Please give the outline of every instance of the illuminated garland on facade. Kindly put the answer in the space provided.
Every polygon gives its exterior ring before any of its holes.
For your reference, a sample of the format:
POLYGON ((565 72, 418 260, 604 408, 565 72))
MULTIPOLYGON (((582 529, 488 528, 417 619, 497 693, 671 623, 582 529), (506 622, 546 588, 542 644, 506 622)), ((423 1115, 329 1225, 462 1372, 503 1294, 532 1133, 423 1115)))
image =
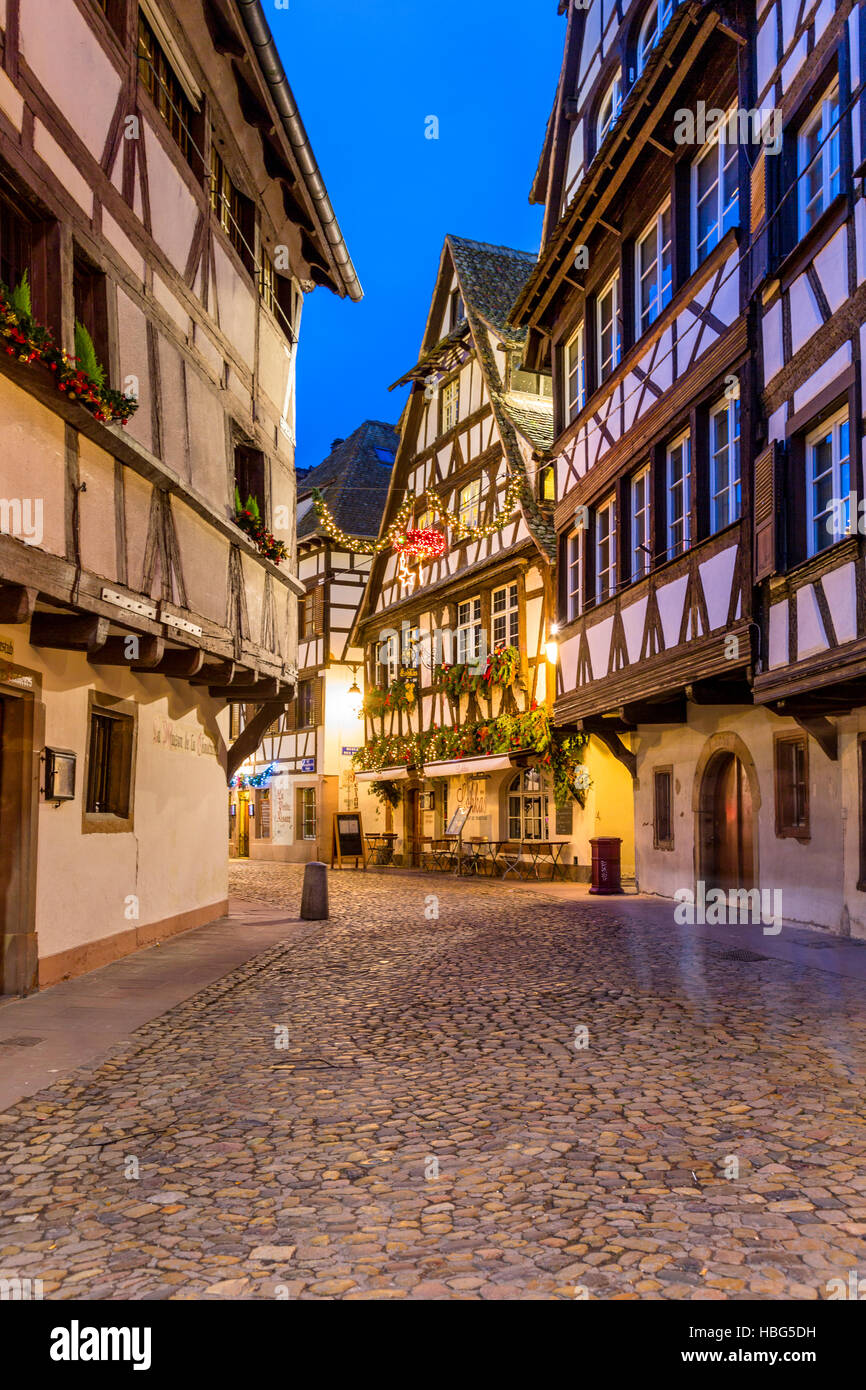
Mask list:
MULTIPOLYGON (((362 554, 378 554, 390 548, 400 551, 406 547, 408 538, 412 533, 408 525, 414 511, 417 499, 415 493, 409 492, 398 514, 381 539, 372 541, 350 535, 338 525, 320 490, 314 489, 312 495, 314 510, 324 530, 343 549, 362 554)), ((472 539, 477 540, 492 536, 502 530, 512 517, 517 505, 524 479, 518 475, 512 475, 508 480, 504 501, 498 517, 492 522, 479 526, 465 525, 442 501, 432 488, 428 488, 424 496, 425 505, 433 514, 453 528, 456 540, 472 539)))

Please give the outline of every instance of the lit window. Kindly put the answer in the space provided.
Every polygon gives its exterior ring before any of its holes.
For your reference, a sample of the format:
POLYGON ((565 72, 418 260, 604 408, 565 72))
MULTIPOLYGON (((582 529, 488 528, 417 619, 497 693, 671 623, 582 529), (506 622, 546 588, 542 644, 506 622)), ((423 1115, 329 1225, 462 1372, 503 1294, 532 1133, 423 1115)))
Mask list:
POLYGON ((578 617, 582 610, 582 577, 584 528, 570 531, 567 542, 567 618, 569 622, 578 617))
POLYGON ((669 202, 658 214, 638 241, 635 252, 636 260, 636 297, 637 335, 641 336, 651 325, 672 298, 672 256, 671 211, 669 202))
POLYGON ((300 805, 300 818, 301 838, 305 840, 315 840, 317 835, 316 794, 315 788, 302 788, 299 793, 300 805))
POLYGON ((807 467, 808 553, 814 555, 847 535, 850 529, 850 456, 848 412, 846 408, 809 435, 806 440, 807 467))
POLYGON ((650 564, 650 471, 648 465, 631 479, 631 578, 634 583, 649 572, 650 564))
POLYGON ((666 459, 667 483, 667 557, 671 559, 687 550, 690 544, 691 466, 690 437, 685 432, 668 446, 666 459))
POLYGON ((829 204, 840 192, 839 83, 835 83, 812 113, 799 135, 799 170, 800 236, 804 235, 818 219, 829 204))
POLYGON ((638 76, 643 72, 650 53, 657 43, 672 15, 675 7, 675 0, 651 0, 647 14, 641 27, 637 48, 637 70, 638 76))
POLYGON ((467 531, 478 527, 480 511, 481 485, 480 479, 475 479, 460 490, 458 502, 458 533, 462 534, 467 531))
POLYGON ((400 642, 397 633, 392 633, 380 641, 378 649, 379 675, 379 683, 382 688, 387 688, 395 681, 399 673, 400 642))
POLYGON ((493 650, 499 650, 507 646, 517 646, 519 639, 519 614, 518 585, 513 583, 494 590, 492 596, 493 650))
POLYGON ((692 268, 695 269, 739 220, 738 191, 738 146, 736 142, 726 143, 727 135, 734 124, 729 112, 719 124, 715 135, 692 165, 692 268))
POLYGON ((596 525, 596 602, 601 603, 612 595, 616 588, 616 524, 615 499, 612 495, 596 509, 595 519, 596 525))
POLYGON ((549 833, 548 798, 545 782, 538 768, 530 768, 516 775, 509 788, 508 803, 508 838, 513 841, 546 841, 549 833))
POLYGON ((618 73, 605 93, 599 108, 597 124, 597 148, 601 146, 606 136, 618 118, 622 104, 622 92, 621 75, 618 73))
POLYGON ((582 321, 577 330, 566 346, 565 354, 567 407, 568 411, 568 422, 572 421, 583 408, 586 400, 584 333, 584 327, 582 321))
POLYGON ((469 664, 477 662, 481 654, 481 599, 476 596, 457 605, 457 664, 469 664))
POLYGON ((719 531, 740 517, 741 508, 740 443, 740 400, 737 396, 716 406, 710 413, 710 460, 711 532, 719 531))
POLYGON ((615 274, 598 296, 596 307, 597 331, 597 354, 599 382, 603 382, 620 361, 621 351, 621 336, 619 320, 619 276, 615 274))
POLYGON ((145 16, 139 10, 138 46, 137 50, 139 82, 148 93, 171 134, 188 160, 192 152, 191 128, 193 120, 193 108, 176 74, 145 16))
POLYGON ((446 384, 441 393, 442 407, 442 433, 446 432, 457 424, 459 417, 459 379, 455 378, 446 384))

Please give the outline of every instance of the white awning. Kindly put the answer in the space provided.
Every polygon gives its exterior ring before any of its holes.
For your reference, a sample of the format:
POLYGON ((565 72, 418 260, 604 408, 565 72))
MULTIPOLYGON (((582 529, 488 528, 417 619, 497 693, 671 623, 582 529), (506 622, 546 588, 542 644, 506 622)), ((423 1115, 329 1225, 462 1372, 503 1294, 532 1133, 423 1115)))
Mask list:
POLYGON ((393 768, 384 768, 377 770, 359 772, 355 774, 355 781, 360 782, 387 781, 398 781, 409 780, 410 774, 406 767, 397 767, 393 768))
POLYGON ((517 765, 513 761, 511 756, 506 754, 481 756, 426 763, 422 774, 427 778, 495 772, 505 770, 517 765))

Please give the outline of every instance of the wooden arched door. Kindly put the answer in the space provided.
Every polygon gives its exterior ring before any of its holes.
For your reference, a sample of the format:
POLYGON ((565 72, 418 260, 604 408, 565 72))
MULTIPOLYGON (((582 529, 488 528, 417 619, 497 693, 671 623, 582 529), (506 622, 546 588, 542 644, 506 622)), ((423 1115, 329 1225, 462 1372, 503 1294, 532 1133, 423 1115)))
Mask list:
POLYGON ((709 888, 750 888, 754 886, 754 821, 751 789, 743 763, 734 753, 721 750, 711 758, 704 772, 700 796, 700 876, 709 888))

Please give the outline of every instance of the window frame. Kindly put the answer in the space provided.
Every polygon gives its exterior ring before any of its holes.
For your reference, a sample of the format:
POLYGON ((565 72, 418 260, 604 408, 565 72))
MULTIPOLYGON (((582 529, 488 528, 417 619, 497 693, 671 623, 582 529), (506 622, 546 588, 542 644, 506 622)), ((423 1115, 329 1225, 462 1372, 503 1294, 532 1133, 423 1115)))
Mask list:
POLYGON ((774 734, 774 775, 775 833, 777 838, 810 841, 809 739, 805 733, 786 732, 774 734), (784 809, 785 791, 782 780, 786 770, 783 766, 781 756, 783 749, 792 747, 799 749, 802 754, 802 777, 792 777, 790 794, 794 802, 797 798, 797 787, 802 786, 802 821, 785 821, 784 809))
POLYGON ((595 565, 594 582, 595 605, 600 605, 616 595, 618 589, 617 580, 617 551, 618 547, 617 504, 616 493, 612 492, 594 507, 594 557, 595 565), (607 519, 606 529, 602 534, 601 523, 603 518, 607 519), (606 556, 602 552, 602 547, 606 547, 606 556))
POLYGON ((832 413, 818 425, 806 432, 804 440, 805 462, 806 521, 806 550, 808 558, 814 558, 850 535, 851 522, 850 509, 851 477, 851 434, 849 405, 848 402, 832 413), (827 508, 816 516, 814 510, 815 478, 812 465, 814 445, 831 434, 831 506, 834 499, 841 501, 846 519, 842 530, 831 532, 827 530, 828 541, 826 545, 813 548, 815 522, 827 515, 827 508), (847 457, 843 460, 841 449, 841 426, 847 429, 847 457), (843 479, 843 468, 847 474, 847 483, 843 479))
POLYGON ((673 298, 673 217, 671 199, 667 198, 654 217, 646 226, 642 235, 636 238, 634 250, 634 284, 635 332, 638 339, 649 329, 673 298), (642 307, 642 288, 646 277, 641 270, 641 248, 653 236, 655 240, 653 265, 655 284, 655 294, 645 312, 642 307), (665 249, 667 249, 668 265, 667 287, 664 281, 664 261, 665 249), (668 220, 668 240, 664 242, 664 221, 666 215, 668 220))
POLYGON ((586 365, 585 322, 582 318, 574 332, 567 340, 563 351, 564 357, 565 396, 567 419, 566 423, 570 424, 578 416, 585 406, 587 397, 586 365), (575 346, 579 349, 576 361, 572 362, 572 351, 575 346), (574 382, 574 392, 572 388, 572 378, 574 382))
POLYGON ((673 851, 675 847, 674 790, 673 765, 653 768, 653 848, 662 851, 673 851), (659 805, 659 785, 663 778, 668 784, 667 804, 668 826, 664 827, 660 822, 659 805), (670 833, 664 837, 660 832, 665 827, 670 833))
POLYGON ((692 547, 691 524, 691 513, 693 478, 692 473, 692 445, 690 428, 686 428, 668 441, 665 446, 665 554, 667 560, 672 560, 686 553, 692 547), (671 499, 674 491, 681 487, 683 496, 683 506, 681 517, 683 530, 682 543, 677 549, 672 541, 672 532, 677 524, 672 519, 671 499), (677 447, 685 445, 688 466, 683 471, 681 482, 671 484, 671 463, 673 453, 677 447))
POLYGON ((635 68, 637 77, 641 76, 651 53, 658 43, 676 8, 677 0, 651 0, 640 27, 635 52, 635 68), (645 45, 644 36, 649 27, 651 21, 653 21, 653 36, 651 42, 645 45))
POLYGON ((630 520, 631 525, 630 542, 630 581, 635 584, 648 575, 652 566, 651 534, 652 514, 651 508, 652 494, 652 477, 650 463, 646 464, 631 475, 629 482, 630 520), (636 487, 643 483, 643 500, 640 508, 636 504, 636 487), (644 518, 640 538, 638 534, 638 518, 644 518))
POLYGON ((736 394, 716 401, 708 410, 709 494, 709 534, 713 535, 742 519, 742 422, 739 388, 736 394), (718 470, 721 451, 716 445, 716 421, 722 415, 726 417, 727 441, 725 446, 728 456, 728 480, 724 489, 720 490, 718 486, 718 470), (727 498, 726 519, 720 522, 717 515, 717 502, 723 495, 727 498), (735 466, 731 468, 731 454, 732 444, 735 448, 735 466), (732 510, 732 494, 735 498, 735 510, 732 510))
POLYGON ((88 696, 86 756, 82 800, 82 833, 130 833, 134 828, 134 810, 138 720, 137 705, 132 701, 119 701, 90 689, 88 696), (115 806, 100 811, 92 805, 92 791, 95 773, 94 760, 96 753, 94 736, 96 720, 103 720, 112 726, 111 738, 118 740, 116 748, 109 747, 109 759, 113 754, 120 765, 112 774, 122 782, 122 796, 115 806))
POLYGON ((296 790, 298 794, 296 839, 306 843, 315 842, 318 837, 318 809, 316 791, 316 787, 300 787, 296 790))
POLYGON ((797 216, 798 238, 804 238, 842 189, 842 153, 839 79, 837 74, 798 129, 796 138, 797 156, 797 216), (806 172, 816 161, 820 163, 821 179, 820 206, 814 216, 808 219, 809 205, 806 201, 807 187, 806 172), (820 131, 823 127, 827 115, 829 133, 825 134, 813 156, 808 157, 808 147, 804 143, 817 122, 820 131), (834 149, 836 162, 834 171, 831 163, 834 149), (835 106, 835 117, 826 109, 835 106))
POLYGON ((506 800, 506 817, 509 842, 535 844, 550 842, 550 790, 547 780, 538 767, 529 767, 518 771, 507 785, 506 800), (527 803, 538 804, 538 814, 531 813, 531 824, 537 825, 541 832, 539 835, 527 834, 527 803), (535 776, 538 781, 538 788, 527 788, 525 783, 535 776), (519 820, 520 834, 516 839, 512 834, 513 826, 519 820), (513 809, 514 803, 518 803, 518 810, 513 809))
POLYGON ((728 109, 717 128, 717 138, 709 139, 691 163, 690 170, 691 211, 690 218, 690 266, 693 273, 712 252, 731 228, 739 226, 740 218, 739 195, 739 144, 735 142, 729 146, 724 138, 730 128, 733 109, 728 109), (707 243, 704 250, 700 250, 698 239, 700 203, 698 197, 698 169, 703 162, 712 157, 716 160, 715 176, 712 187, 715 191, 716 236, 714 240, 704 239, 707 243), (723 202, 726 172, 732 161, 735 165, 735 197, 732 201, 736 214, 735 220, 725 225, 726 206, 723 202), (727 160, 721 152, 727 150, 733 151, 727 160))
POLYGON ((565 588, 566 610, 566 621, 570 623, 580 617, 584 610, 584 564, 586 528, 581 526, 570 529, 566 539, 566 577, 565 588))
POLYGON ((518 581, 514 580, 491 590, 490 619, 491 651, 501 650, 509 646, 518 647, 520 628, 520 600, 518 581), (496 636, 497 621, 503 623, 505 628, 505 636, 498 640, 496 636), (497 613, 496 602, 498 595, 505 595, 504 607, 497 613))
POLYGON ((196 111, 175 68, 143 10, 139 5, 136 47, 136 66, 138 85, 145 90, 163 124, 189 165, 197 156, 193 134, 196 111))
POLYGON ((480 521, 482 494, 481 478, 477 477, 470 480, 459 489, 457 496, 457 518, 456 539, 463 539, 463 527, 468 530, 477 529, 480 521))
POLYGON ((619 67, 610 81, 599 103, 595 126, 596 144, 596 152, 600 149, 607 135, 616 123, 622 110, 623 91, 622 71, 619 67), (604 117, 608 104, 610 108, 608 115, 604 117))
POLYGON ((479 593, 467 599, 458 601, 456 605, 456 665, 474 665, 478 663, 481 653, 481 634, 482 630, 481 607, 481 597, 479 593), (469 609, 468 617, 463 617, 461 613, 462 609, 469 609), (470 643, 468 639, 469 632, 475 634, 470 643))
POLYGON ((601 386, 614 372, 622 360, 622 335, 620 318, 621 300, 620 274, 618 268, 609 278, 597 295, 595 301, 596 339, 596 369, 597 385, 601 386), (611 294, 611 315, 610 319, 611 347, 610 365, 606 368, 603 357, 602 342, 603 333, 602 306, 609 293, 611 294))
POLYGON ((439 394, 440 402, 440 434, 445 434, 458 425, 460 417, 460 378, 458 373, 442 384, 439 394))

